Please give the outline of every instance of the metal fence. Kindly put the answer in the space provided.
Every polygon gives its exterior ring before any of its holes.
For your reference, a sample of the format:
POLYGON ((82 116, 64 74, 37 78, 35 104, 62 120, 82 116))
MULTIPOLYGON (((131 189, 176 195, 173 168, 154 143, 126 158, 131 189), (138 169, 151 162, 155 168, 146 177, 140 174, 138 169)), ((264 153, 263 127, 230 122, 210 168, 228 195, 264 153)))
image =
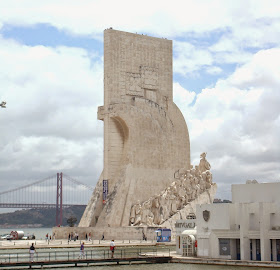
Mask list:
MULTIPOLYGON (((112 255, 111 251, 107 248, 108 249, 86 248, 83 253, 79 250, 47 251, 37 251, 34 255, 34 261, 43 261, 47 262, 54 261, 70 261, 79 259, 90 260, 96 260, 109 259, 112 255)), ((170 248, 143 248, 116 248, 114 252, 114 258, 121 258, 119 259, 127 258, 131 258, 147 256, 170 256, 170 248)), ((6 263, 27 262, 31 260, 29 252, 20 252, 16 253, 0 253, 0 263, 6 263)))
MULTIPOLYGON (((41 240, 35 239, 37 240, 0 240, 0 246, 4 248, 5 247, 17 247, 21 248, 25 246, 30 246, 32 242, 33 243, 38 247, 42 248, 44 246, 55 246, 59 245, 72 246, 79 246, 83 241, 87 245, 106 245, 106 244, 110 245, 111 240, 94 240, 88 241, 83 239, 81 240, 75 240, 77 241, 71 240, 71 241, 63 239, 63 240, 57 239, 59 240, 41 240)), ((152 245, 156 243, 156 240, 116 240, 115 243, 118 244, 139 244, 143 243, 152 245)))

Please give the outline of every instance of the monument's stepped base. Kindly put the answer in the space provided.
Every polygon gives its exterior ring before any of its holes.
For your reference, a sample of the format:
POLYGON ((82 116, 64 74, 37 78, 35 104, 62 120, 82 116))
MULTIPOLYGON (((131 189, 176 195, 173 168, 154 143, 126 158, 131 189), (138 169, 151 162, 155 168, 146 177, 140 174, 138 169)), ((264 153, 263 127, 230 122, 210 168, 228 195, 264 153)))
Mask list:
POLYGON ((155 231, 156 229, 161 227, 166 228, 170 228, 172 231, 172 240, 175 236, 175 221, 181 219, 185 219, 188 214, 192 213, 196 213, 196 205, 199 204, 212 203, 216 192, 217 186, 216 184, 213 184, 210 189, 207 190, 201 194, 196 199, 192 201, 182 209, 175 214, 159 226, 153 227, 140 226, 108 227, 100 228, 102 227, 54 227, 52 232, 56 234, 56 239, 67 239, 70 233, 74 233, 73 234, 77 233, 79 235, 79 239, 85 239, 86 233, 88 236, 91 232, 91 239, 102 239, 103 233, 106 240, 110 239, 123 240, 139 240, 143 239, 143 232, 148 240, 152 240, 156 238, 155 231))
POLYGON ((87 236, 90 232, 92 239, 102 239, 103 233, 105 240, 111 239, 122 240, 143 240, 143 231, 147 239, 151 240, 155 239, 155 230, 159 227, 134 227, 128 226, 126 227, 107 227, 103 228, 97 227, 54 227, 52 232, 56 234, 56 239, 67 239, 69 234, 73 233, 77 233, 79 235, 79 239, 84 240, 87 233, 87 236))

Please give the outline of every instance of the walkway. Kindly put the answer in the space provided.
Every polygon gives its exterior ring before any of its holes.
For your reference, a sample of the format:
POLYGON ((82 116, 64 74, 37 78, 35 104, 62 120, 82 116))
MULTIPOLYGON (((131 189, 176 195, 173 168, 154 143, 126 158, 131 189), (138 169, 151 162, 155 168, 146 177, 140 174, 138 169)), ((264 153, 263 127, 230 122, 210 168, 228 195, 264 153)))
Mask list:
POLYGON ((161 255, 162 253, 166 254, 170 254, 170 249, 165 247, 149 247, 141 246, 122 248, 118 245, 114 253, 114 257, 112 259, 112 254, 108 247, 105 248, 99 247, 92 248, 86 247, 84 253, 81 253, 78 248, 54 249, 47 248, 37 249, 37 251, 34 255, 33 262, 31 260, 28 249, 20 251, 17 249, 1 250, 0 255, 0 267, 9 267, 16 268, 20 266, 23 267, 40 267, 58 265, 77 266, 97 264, 101 265, 108 264, 113 264, 150 263, 166 263, 171 261, 171 257, 167 255, 161 255), (159 250, 161 254, 157 254, 159 250))
MULTIPOLYGON (((80 246, 83 241, 86 247, 109 247, 111 240, 91 240, 93 241, 79 240, 75 241, 61 240, 62 239, 49 241, 43 240, 38 240, 14 240, 10 241, 4 240, 0 240, 0 250, 7 249, 26 249, 30 247, 33 242, 36 248, 76 248, 80 246)), ((159 244, 154 240, 143 241, 137 240, 115 240, 116 246, 124 247, 125 246, 155 246, 159 244)), ((175 243, 167 243, 166 246, 175 246, 175 243)))
POLYGON ((17 267, 22 266, 31 267, 58 264, 63 264, 71 266, 79 265, 124 263, 124 264, 136 262, 141 263, 160 263, 165 262, 190 264, 223 265, 251 267, 276 268, 280 268, 280 262, 262 261, 252 261, 230 260, 190 257, 183 257, 174 251, 174 243, 167 243, 159 245, 154 241, 131 241, 127 240, 123 241, 115 241, 116 245, 115 259, 110 258, 111 254, 109 249, 110 241, 102 241, 96 240, 90 241, 85 241, 85 257, 79 260, 79 253, 80 240, 76 241, 58 240, 47 242, 44 240, 20 240, 18 241, 0 241, 0 267, 9 266, 17 267), (28 252, 30 244, 36 242, 36 250, 35 261, 32 265, 29 261, 29 256, 28 252), (18 252, 19 248, 23 250, 18 252), (60 248, 64 248, 63 252, 60 248))
POLYGON ((208 258, 188 257, 184 257, 180 255, 176 254, 176 251, 171 251, 169 255, 164 251, 160 252, 159 250, 158 255, 159 256, 164 256, 170 255, 172 258, 170 262, 173 263, 197 264, 210 265, 236 266, 251 267, 275 268, 280 268, 280 262, 268 261, 266 261, 238 260, 214 259, 208 258))

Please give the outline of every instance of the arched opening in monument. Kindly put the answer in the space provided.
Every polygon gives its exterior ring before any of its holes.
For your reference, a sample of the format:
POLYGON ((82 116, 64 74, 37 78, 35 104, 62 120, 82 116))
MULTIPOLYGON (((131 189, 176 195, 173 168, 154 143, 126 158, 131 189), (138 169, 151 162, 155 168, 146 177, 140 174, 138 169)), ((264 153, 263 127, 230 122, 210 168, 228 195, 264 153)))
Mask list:
POLYGON ((119 117, 111 117, 110 120, 110 158, 109 162, 110 166, 109 165, 110 171, 110 176, 111 180, 116 174, 119 168, 121 162, 124 156, 125 151, 126 147, 126 142, 128 138, 129 130, 124 120, 119 117))

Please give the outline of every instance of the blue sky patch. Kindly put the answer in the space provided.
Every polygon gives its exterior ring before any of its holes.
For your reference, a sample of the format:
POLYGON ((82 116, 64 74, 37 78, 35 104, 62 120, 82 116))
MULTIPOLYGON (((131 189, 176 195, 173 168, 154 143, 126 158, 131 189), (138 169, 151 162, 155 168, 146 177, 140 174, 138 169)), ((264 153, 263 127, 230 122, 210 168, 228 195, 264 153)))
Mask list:
POLYGON ((25 27, 20 26, 16 26, 4 25, 1 31, 3 38, 9 39, 7 38, 13 39, 23 44, 30 46, 34 46, 41 45, 51 47, 63 46, 72 47, 76 47, 83 48, 89 51, 97 51, 99 55, 103 55, 103 42, 84 36, 74 36, 67 34, 67 32, 59 30, 56 28, 48 24, 36 24, 35 26, 25 27))

